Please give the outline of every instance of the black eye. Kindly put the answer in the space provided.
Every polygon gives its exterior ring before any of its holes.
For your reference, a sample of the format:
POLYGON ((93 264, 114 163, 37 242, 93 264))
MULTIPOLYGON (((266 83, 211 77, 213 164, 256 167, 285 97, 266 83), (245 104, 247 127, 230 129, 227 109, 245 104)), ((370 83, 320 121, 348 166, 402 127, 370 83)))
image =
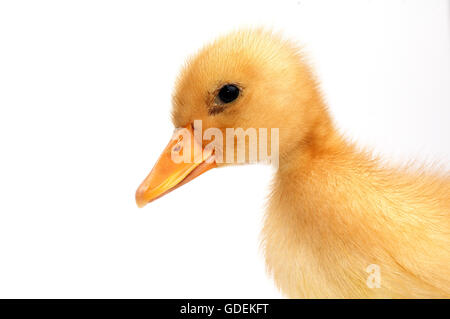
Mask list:
POLYGON ((221 103, 229 103, 235 100, 239 95, 240 91, 238 87, 232 84, 225 84, 220 90, 218 94, 218 97, 221 103))

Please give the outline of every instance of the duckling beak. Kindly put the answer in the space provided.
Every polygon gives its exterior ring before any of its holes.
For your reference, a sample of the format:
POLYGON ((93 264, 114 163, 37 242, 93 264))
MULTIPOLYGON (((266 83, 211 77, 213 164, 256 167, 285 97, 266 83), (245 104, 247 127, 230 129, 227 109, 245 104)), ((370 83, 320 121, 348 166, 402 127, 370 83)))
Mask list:
MULTIPOLYGON (((138 207, 143 207, 148 203, 162 196, 183 185, 212 168, 216 166, 213 152, 204 149, 201 144, 201 141, 195 141, 193 129, 191 124, 183 128, 187 130, 181 141, 179 138, 179 134, 175 133, 171 140, 162 153, 152 170, 139 187, 136 192, 136 202, 138 207), (181 145, 186 148, 190 148, 190 156, 187 154, 183 161, 174 161, 173 152, 180 154, 181 145), (183 141, 189 137, 190 142, 183 141)), ((187 150, 181 149, 182 153, 187 150)))

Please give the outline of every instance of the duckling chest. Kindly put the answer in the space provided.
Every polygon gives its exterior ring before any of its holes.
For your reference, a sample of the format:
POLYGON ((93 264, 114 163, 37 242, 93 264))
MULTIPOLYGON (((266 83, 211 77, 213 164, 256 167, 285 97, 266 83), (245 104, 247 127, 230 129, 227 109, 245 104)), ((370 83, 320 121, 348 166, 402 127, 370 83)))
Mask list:
POLYGON ((364 261, 358 258, 349 257, 347 253, 336 248, 345 246, 331 232, 327 231, 328 226, 322 227, 306 215, 312 212, 303 212, 300 207, 297 211, 271 203, 267 213, 263 230, 263 236, 265 251, 266 265, 276 284, 286 296, 294 298, 338 298, 346 296, 346 292, 354 290, 365 290, 364 286, 366 281, 363 265, 364 261), (357 269, 362 271, 347 271, 350 269, 357 269))
POLYGON ((274 216, 269 214, 266 219, 263 231, 266 265, 276 284, 283 293, 289 297, 298 298, 305 298, 312 297, 320 292, 315 291, 318 286, 318 281, 322 277, 319 264, 315 255, 311 250, 307 236, 294 229, 295 226, 274 216))

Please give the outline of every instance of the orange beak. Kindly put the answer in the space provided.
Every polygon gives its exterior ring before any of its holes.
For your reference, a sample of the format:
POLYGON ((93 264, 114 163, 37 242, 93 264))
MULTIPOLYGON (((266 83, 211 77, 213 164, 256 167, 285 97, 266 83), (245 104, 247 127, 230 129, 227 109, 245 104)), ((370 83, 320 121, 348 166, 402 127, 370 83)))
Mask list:
POLYGON ((184 128, 182 139, 180 139, 180 132, 176 132, 169 143, 166 147, 148 176, 144 180, 136 191, 136 202, 139 208, 154 200, 185 184, 203 173, 216 166, 213 152, 205 150, 202 145, 201 141, 195 141, 192 125, 189 125, 184 128))

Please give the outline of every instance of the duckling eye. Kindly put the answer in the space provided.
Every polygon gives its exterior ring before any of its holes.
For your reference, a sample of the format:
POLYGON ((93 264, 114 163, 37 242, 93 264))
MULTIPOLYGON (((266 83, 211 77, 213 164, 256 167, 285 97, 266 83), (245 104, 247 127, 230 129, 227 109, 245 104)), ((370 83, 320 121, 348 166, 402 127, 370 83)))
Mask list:
POLYGON ((232 84, 225 84, 220 90, 218 94, 218 99, 219 97, 220 102, 225 104, 234 101, 239 95, 240 91, 238 87, 232 84))

